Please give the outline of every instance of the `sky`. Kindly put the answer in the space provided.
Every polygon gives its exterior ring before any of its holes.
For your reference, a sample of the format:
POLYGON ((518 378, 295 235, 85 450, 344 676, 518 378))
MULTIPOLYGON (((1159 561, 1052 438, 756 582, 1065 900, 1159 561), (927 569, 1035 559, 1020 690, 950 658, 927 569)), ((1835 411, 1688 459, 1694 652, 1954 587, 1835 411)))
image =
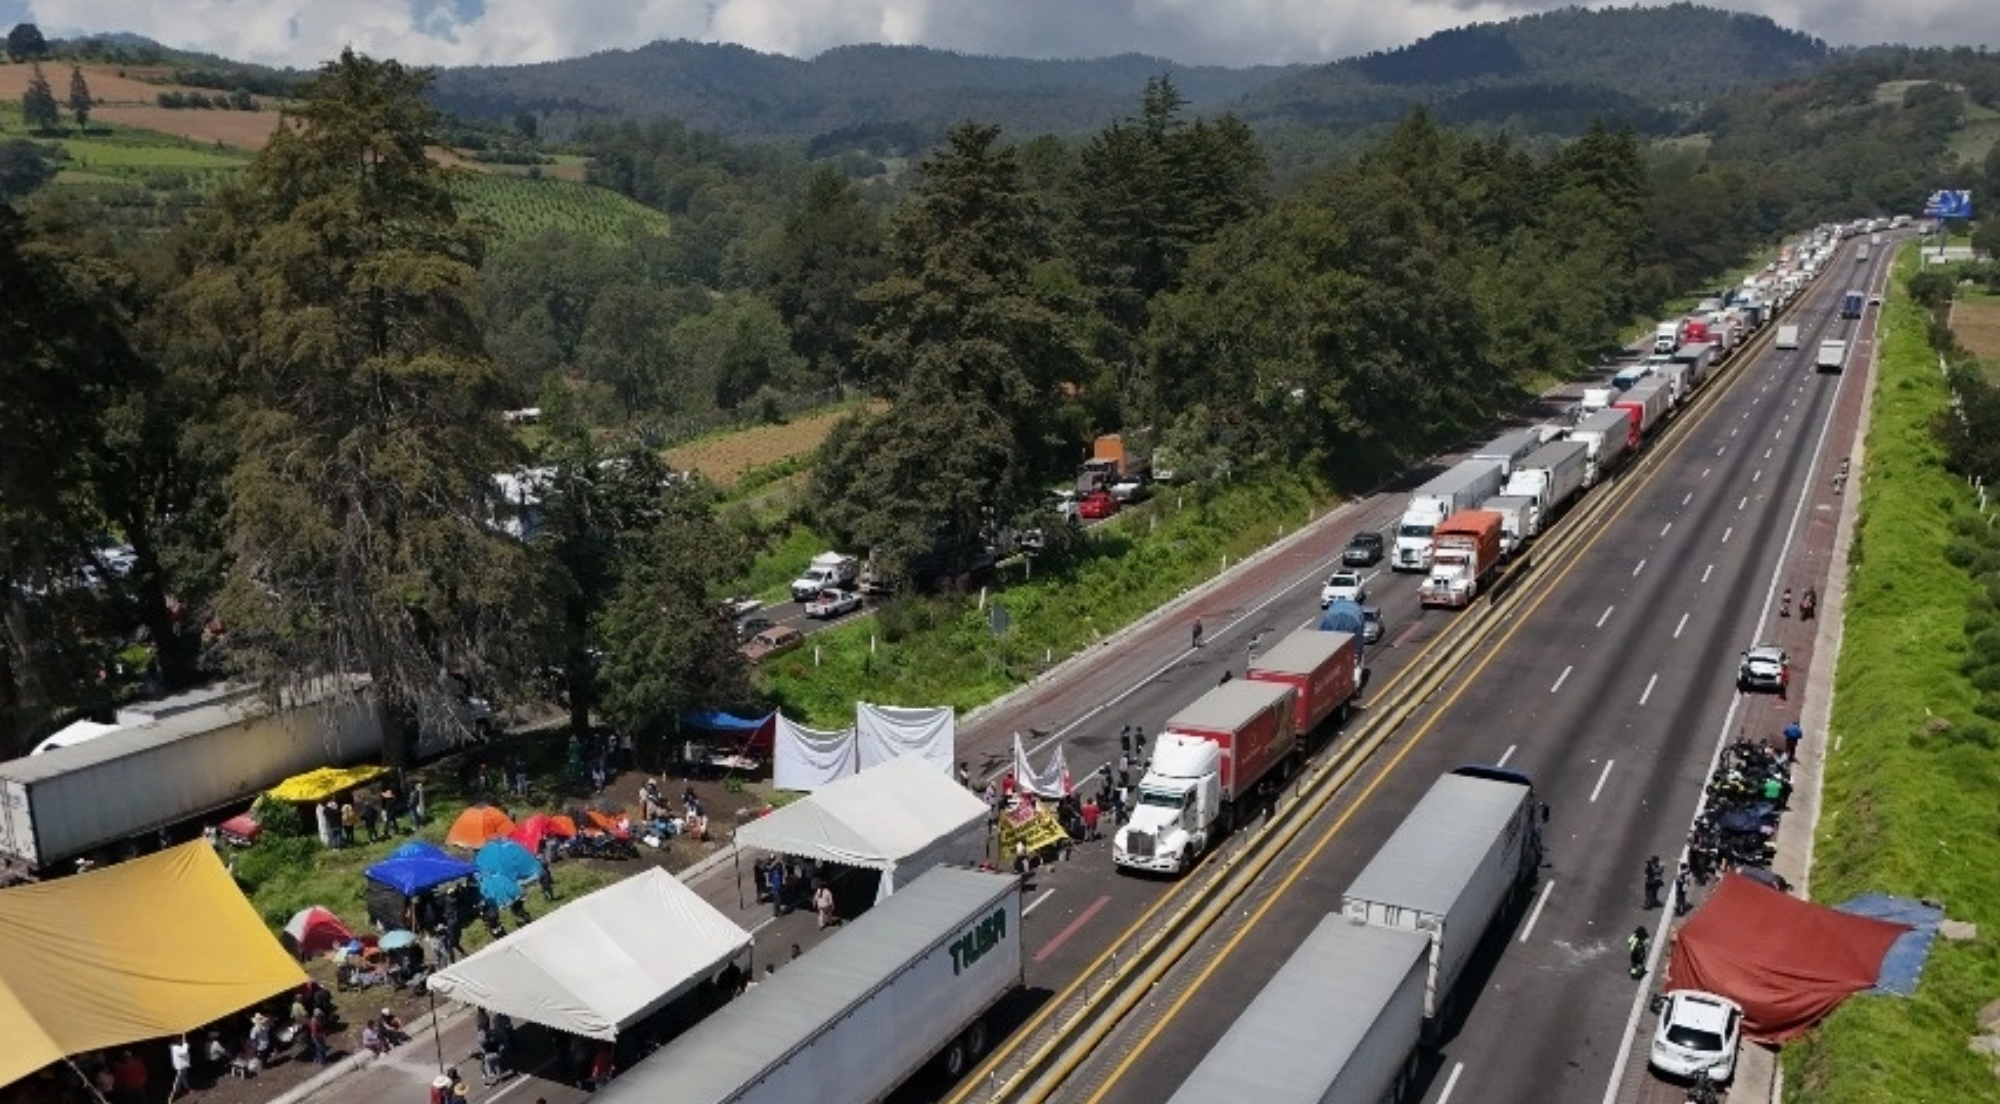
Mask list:
MULTIPOLYGON (((127 31, 175 46, 268 65, 314 67, 349 45, 362 53, 417 64, 446 66, 547 61, 667 39, 734 43, 764 52, 807 58, 834 46, 867 43, 927 46, 980 55, 1037 58, 1086 58, 1138 52, 1190 65, 1247 65, 1322 62, 1406 44, 1437 30, 1562 6, 1562 0, 1311 0, 143 0, 0 0, 0 27, 31 20, 52 38, 127 31)), ((2000 23, 1993 0, 1708 0, 1717 6, 1761 14, 1833 44, 2000 45, 2000 23)))

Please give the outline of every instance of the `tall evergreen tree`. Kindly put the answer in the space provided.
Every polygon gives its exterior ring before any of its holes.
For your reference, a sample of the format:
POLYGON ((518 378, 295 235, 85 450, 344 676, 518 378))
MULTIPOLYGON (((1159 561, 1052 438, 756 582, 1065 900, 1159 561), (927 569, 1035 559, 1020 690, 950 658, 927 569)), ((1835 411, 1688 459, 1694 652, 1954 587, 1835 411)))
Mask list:
POLYGON ((228 482, 230 573, 221 598, 233 664, 274 687, 363 673, 392 717, 465 731, 446 672, 476 675, 482 664, 510 659, 525 576, 525 551, 493 526, 497 495, 490 475, 515 467, 515 453, 499 419, 500 377, 482 347, 464 295, 480 260, 476 238, 456 217, 445 171, 426 155, 436 120, 421 98, 429 75, 345 51, 304 88, 299 105, 204 225, 195 272, 183 289, 181 308, 241 396, 227 411, 239 451, 228 482))
POLYGON ((859 330, 868 320, 869 308, 861 301, 860 292, 888 274, 883 255, 883 231, 878 219, 865 205, 853 182, 833 168, 823 168, 812 175, 798 209, 788 216, 766 266, 766 289, 791 330, 793 346, 823 382, 834 383, 849 378, 857 367, 859 330))
POLYGON ((72 65, 69 84, 68 103, 80 129, 87 129, 93 104, 93 99, 87 82, 80 67, 72 65))
POLYGON ((23 121, 31 128, 45 132, 58 129, 61 121, 59 104, 39 62, 33 62, 30 78, 22 97, 23 121))

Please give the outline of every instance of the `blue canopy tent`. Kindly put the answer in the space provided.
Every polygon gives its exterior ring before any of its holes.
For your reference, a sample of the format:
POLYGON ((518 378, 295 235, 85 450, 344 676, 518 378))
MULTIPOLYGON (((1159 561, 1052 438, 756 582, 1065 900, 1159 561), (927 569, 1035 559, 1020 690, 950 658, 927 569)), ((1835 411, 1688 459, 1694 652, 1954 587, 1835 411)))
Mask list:
POLYGON ((714 735, 718 745, 736 754, 748 755, 768 761, 774 752, 776 712, 757 718, 741 718, 724 712, 709 710, 682 715, 683 727, 714 735))
POLYGON ((388 858, 369 867, 364 872, 364 878, 391 888, 408 897, 439 886, 476 875, 479 871, 475 865, 453 857, 433 845, 423 842, 412 842, 401 847, 388 858))

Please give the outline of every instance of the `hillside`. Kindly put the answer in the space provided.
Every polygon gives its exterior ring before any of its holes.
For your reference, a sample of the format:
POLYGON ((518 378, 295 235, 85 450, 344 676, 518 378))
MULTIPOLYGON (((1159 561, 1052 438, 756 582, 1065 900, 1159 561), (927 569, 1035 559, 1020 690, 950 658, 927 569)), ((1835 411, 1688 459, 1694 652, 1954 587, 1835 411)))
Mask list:
POLYGON ((1265 128, 1363 126, 1397 118, 1413 103, 1431 103, 1445 122, 1466 125, 1509 125, 1518 131, 1576 134, 1596 115, 1615 117, 1655 133, 1669 130, 1695 106, 1733 88, 1774 83, 1813 71, 1829 57, 1825 44, 1761 18, 1679 3, 1671 7, 1596 11, 1574 8, 1441 32, 1410 46, 1327 65, 1233 70, 1132 55, 1083 61, 1041 61, 974 57, 924 48, 861 46, 833 50, 806 62, 729 45, 668 42, 538 65, 449 69, 440 73, 433 99, 439 107, 468 117, 503 122, 529 112, 559 131, 594 119, 669 116, 693 128, 737 139, 811 141, 821 147, 879 142, 921 149, 952 123, 969 117, 995 121, 1020 134, 1087 132, 1126 115, 1146 79, 1168 72, 1196 112, 1233 110, 1265 128))
POLYGON ((1441 120, 1453 125, 1498 127, 1530 132, 1576 133, 1594 114, 1626 122, 1647 133, 1669 132, 1697 106, 1733 89, 1774 84, 1813 72, 1831 59, 1826 44, 1763 18, 1682 3, 1667 7, 1594 10, 1571 8, 1442 31, 1401 49, 1371 54, 1280 78, 1248 94, 1238 110, 1260 125, 1362 126, 1394 120, 1417 102, 1431 105, 1441 120))

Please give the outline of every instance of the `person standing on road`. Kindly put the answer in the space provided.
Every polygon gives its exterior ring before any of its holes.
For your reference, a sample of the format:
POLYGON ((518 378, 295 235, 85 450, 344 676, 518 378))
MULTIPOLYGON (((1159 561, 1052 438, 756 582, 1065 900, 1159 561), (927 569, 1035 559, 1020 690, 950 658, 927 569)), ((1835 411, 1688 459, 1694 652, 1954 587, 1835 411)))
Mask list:
POLYGON ((1636 927, 1628 939, 1629 971, 1631 978, 1636 979, 1643 977, 1646 971, 1646 960, 1650 945, 1650 934, 1645 926, 1641 925, 1636 927))
POLYGON ((1691 878, 1691 871, 1688 863, 1681 862, 1674 883, 1674 912, 1676 916, 1683 916, 1691 909, 1691 902, 1689 898, 1691 878))
POLYGON ((1197 649, 1201 647, 1203 643, 1204 628, 1199 616, 1194 621, 1192 627, 1192 647, 1197 649))
POLYGON ((1797 760, 1797 748, 1804 735, 1799 721, 1795 719, 1783 731, 1785 746, 1787 766, 1795 764, 1797 760))
POLYGON ((1652 855, 1646 862, 1644 874, 1644 908, 1650 910, 1662 907, 1660 894, 1664 886, 1663 869, 1661 862, 1657 855, 1652 855))

